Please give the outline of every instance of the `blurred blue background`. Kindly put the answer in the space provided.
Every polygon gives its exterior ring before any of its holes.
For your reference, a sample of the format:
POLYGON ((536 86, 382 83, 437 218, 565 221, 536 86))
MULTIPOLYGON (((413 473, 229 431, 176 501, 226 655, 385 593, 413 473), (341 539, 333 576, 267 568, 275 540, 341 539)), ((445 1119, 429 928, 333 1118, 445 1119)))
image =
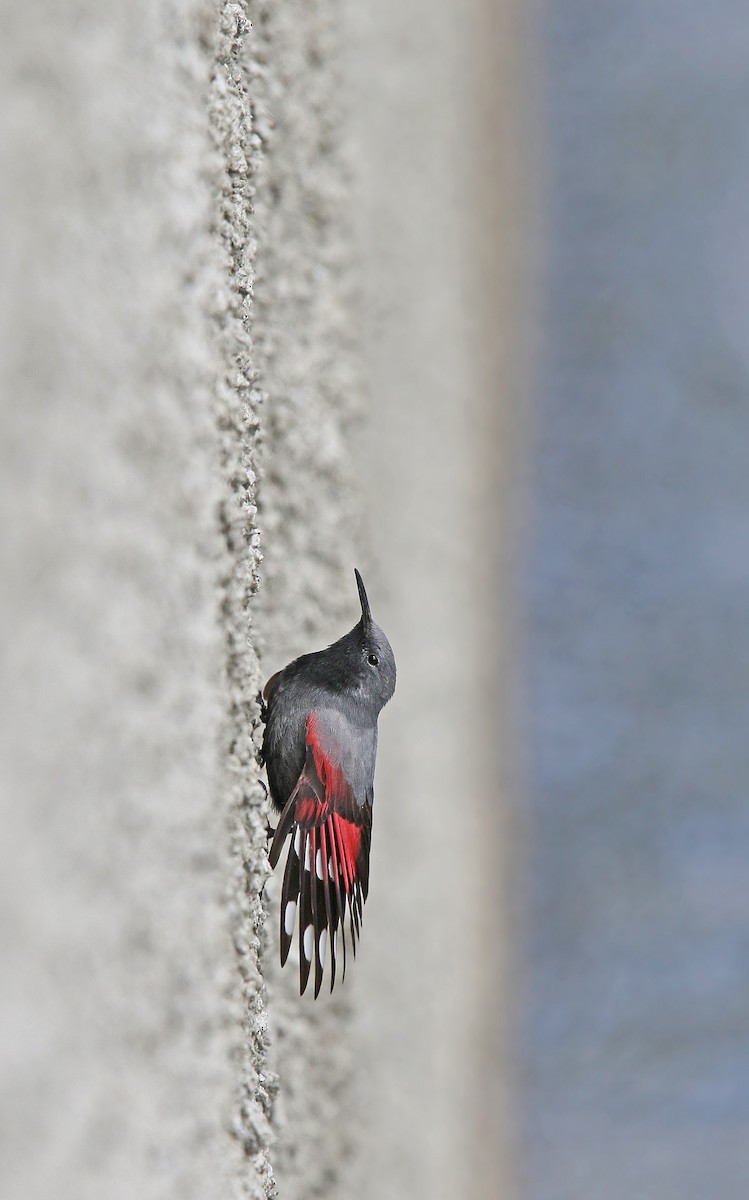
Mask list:
POLYGON ((526 598, 530 613, 530 761, 532 792, 532 897, 526 1037, 526 1128, 530 1200, 698 1200, 749 1196, 749 227, 749 8, 739 0, 668 3, 567 0, 542 10, 547 216, 540 394, 537 417, 535 512, 526 598))

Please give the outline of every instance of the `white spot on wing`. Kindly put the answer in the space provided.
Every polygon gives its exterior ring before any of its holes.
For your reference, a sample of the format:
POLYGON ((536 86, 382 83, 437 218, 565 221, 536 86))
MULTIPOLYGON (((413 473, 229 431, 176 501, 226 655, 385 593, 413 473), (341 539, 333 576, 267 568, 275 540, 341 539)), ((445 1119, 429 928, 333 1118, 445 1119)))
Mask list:
POLYGON ((310 962, 312 961, 312 957, 314 944, 314 932, 313 927, 310 923, 305 929, 303 937, 303 949, 305 958, 310 962))
POLYGON ((337 964, 337 930, 333 933, 332 946, 332 953, 333 959, 337 964))
POLYGON ((336 876, 335 875, 333 862, 332 855, 329 859, 328 865, 329 875, 331 880, 335 881, 336 876))
POLYGON ((305 849, 305 853, 304 868, 306 871, 310 871, 310 842, 308 837, 306 842, 305 849))
POLYGON ((319 956, 322 969, 325 965, 328 939, 328 933, 327 929, 323 929, 319 937, 319 956))
POLYGON ((321 881, 323 878, 323 873, 322 854, 319 848, 316 855, 316 874, 321 881))
POLYGON ((288 901, 284 913, 284 927, 286 934, 290 936, 293 932, 295 921, 297 905, 295 901, 288 901))
POLYGON ((294 850, 297 856, 300 857, 301 849, 301 831, 299 827, 297 827, 294 838, 294 850))

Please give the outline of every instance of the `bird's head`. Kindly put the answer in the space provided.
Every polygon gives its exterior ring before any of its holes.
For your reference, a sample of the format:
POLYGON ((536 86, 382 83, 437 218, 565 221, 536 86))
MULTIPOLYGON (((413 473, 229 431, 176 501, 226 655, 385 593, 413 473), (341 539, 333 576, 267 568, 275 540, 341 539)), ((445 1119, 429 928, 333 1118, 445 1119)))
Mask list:
POLYGON ((359 571, 355 569, 355 573, 362 613, 361 619, 351 634, 359 636, 351 639, 359 656, 357 675, 360 688, 364 695, 376 705, 378 711, 387 703, 394 693, 396 682, 396 665, 393 651, 388 639, 382 630, 373 620, 365 587, 359 571))

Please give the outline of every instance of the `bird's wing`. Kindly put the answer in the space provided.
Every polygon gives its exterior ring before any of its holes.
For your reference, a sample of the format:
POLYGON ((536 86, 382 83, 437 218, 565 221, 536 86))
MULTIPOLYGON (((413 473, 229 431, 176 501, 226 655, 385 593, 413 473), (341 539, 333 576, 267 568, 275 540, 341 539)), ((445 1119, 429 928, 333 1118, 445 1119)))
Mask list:
POLYGON ((300 969, 300 992, 306 988, 313 960, 315 965, 315 998, 320 990, 326 956, 330 951, 332 992, 335 979, 338 952, 342 949, 344 976, 346 953, 344 920, 348 906, 351 946, 355 953, 368 886, 372 816, 371 793, 359 801, 341 765, 341 724, 323 711, 311 711, 306 722, 306 755, 303 770, 280 818, 269 854, 271 867, 277 864, 286 838, 292 834, 282 886, 280 939, 282 966, 288 956, 298 912, 300 969))

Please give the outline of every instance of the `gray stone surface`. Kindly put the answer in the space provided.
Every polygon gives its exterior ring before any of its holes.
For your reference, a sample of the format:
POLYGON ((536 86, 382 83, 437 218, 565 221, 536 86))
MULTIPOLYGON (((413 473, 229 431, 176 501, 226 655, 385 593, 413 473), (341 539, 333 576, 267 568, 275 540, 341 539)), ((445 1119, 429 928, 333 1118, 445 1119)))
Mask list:
POLYGON ((529 987, 528 1194, 536 1200, 741 1199, 749 1177, 749 961, 747 957, 747 740, 749 443, 746 208, 749 191, 749 23, 742 3, 658 5, 577 2, 546 6, 549 252, 544 364, 538 427, 537 517, 531 560, 531 746, 534 797, 533 914, 529 987))
POLYGON ((497 213, 522 230, 513 122, 505 119, 496 153, 484 152, 500 101, 514 94, 513 51, 496 61, 488 47, 515 43, 482 0, 466 11, 456 0, 377 13, 361 0, 71 2, 5 13, 0 63, 4 127, 0 153, 1 355, 0 840, 0 1191, 8 1200, 251 1197, 310 1197, 495 1196, 510 1176, 507 1136, 505 850, 510 722, 498 726, 497 664, 507 647, 493 589, 512 522, 503 506, 517 426, 503 417, 520 387, 518 253, 494 233, 497 213), (383 722, 372 885, 360 958, 334 998, 297 997, 295 972, 277 968, 277 880, 266 881, 266 805, 257 764, 259 686, 293 654, 336 638, 356 617, 353 565, 365 572, 376 614, 393 638, 400 667, 399 691, 383 722))
MULTIPOLYGON (((258 597, 257 618, 266 678, 299 653, 327 644, 354 625, 359 608, 352 566, 363 563, 362 488, 354 469, 352 442, 362 417, 363 405, 351 304, 353 257, 350 182, 343 152, 342 33, 340 5, 324 0, 299 0, 282 4, 255 1, 251 9, 259 65, 253 93, 265 139, 264 166, 255 202, 258 239, 256 302, 258 349, 268 401, 262 431, 260 515, 263 537, 263 587, 258 597)), ((285 971, 279 970, 277 937, 280 868, 266 889, 271 917, 265 962, 273 1040, 271 1060, 282 1081, 275 1117, 278 1139, 273 1157, 283 1198, 346 1195, 339 1192, 342 1164, 353 1151, 362 1116, 353 1110, 351 1088, 356 1052, 351 1029, 352 1006, 357 1002, 356 971, 348 972, 345 986, 314 1001, 310 992, 299 999, 296 946, 285 971)))
POLYGON ((197 1197, 265 1194, 267 1128, 256 1088, 263 1057, 255 937, 245 897, 248 836, 238 808, 256 773, 247 744, 246 716, 259 679, 247 642, 242 597, 252 586, 253 549, 248 537, 245 386, 238 374, 249 336, 243 319, 238 245, 246 254, 247 103, 225 60, 236 54, 241 5, 79 4, 6 14, 4 40, 3 237, 2 446, 2 780, 3 829, 2 1194, 9 1197, 197 1197), (245 1021, 238 961, 256 1008, 245 1021), (229 758, 226 753, 231 731, 243 740, 229 758))

